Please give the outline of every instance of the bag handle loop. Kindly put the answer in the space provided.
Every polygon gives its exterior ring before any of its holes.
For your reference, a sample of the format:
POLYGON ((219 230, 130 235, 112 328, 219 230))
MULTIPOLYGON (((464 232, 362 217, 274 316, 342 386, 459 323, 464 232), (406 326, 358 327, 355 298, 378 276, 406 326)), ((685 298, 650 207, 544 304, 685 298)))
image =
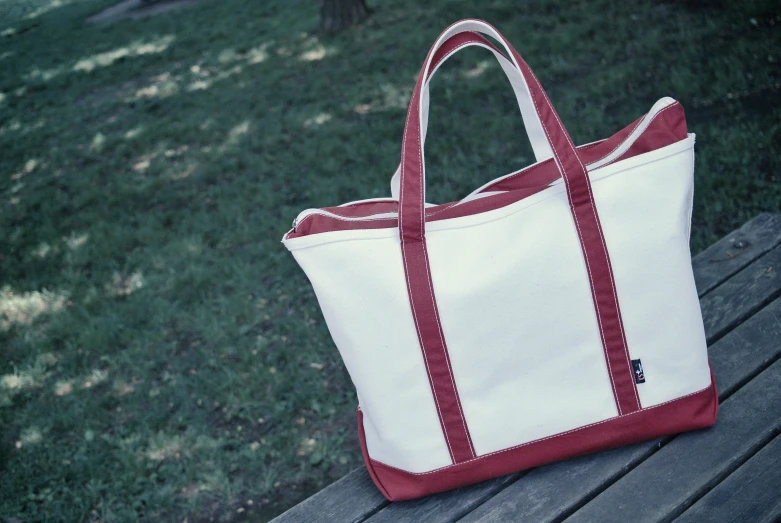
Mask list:
POLYGON ((535 108, 535 115, 553 153, 553 160, 564 181, 567 199, 582 252, 611 383, 619 416, 641 409, 629 355, 610 258, 587 172, 575 146, 542 87, 527 64, 509 43, 492 25, 479 20, 469 19, 455 23, 442 33, 428 54, 411 97, 402 143, 399 210, 399 238, 408 294, 416 327, 428 370, 442 425, 454 462, 471 459, 475 454, 449 362, 449 356, 436 301, 425 236, 425 166, 423 150, 423 96, 425 83, 430 74, 435 53, 453 35, 470 31, 492 36, 501 44, 515 67, 521 73, 535 108))
MULTIPOLYGON (((551 158, 553 154, 536 114, 531 95, 521 73, 509 59, 490 41, 478 33, 469 31, 450 36, 433 55, 430 72, 426 80, 422 97, 422 102, 421 142, 425 143, 428 125, 429 107, 429 83, 441 65, 462 48, 473 46, 482 47, 492 52, 510 82, 514 92, 536 161, 541 162, 551 158)), ((391 179, 391 198, 398 200, 400 195, 400 164, 391 179)))
POLYGON ((402 147, 402 157, 400 175, 400 235, 402 242, 422 242, 425 235, 425 166, 422 139, 423 107, 422 100, 425 82, 430 73, 434 55, 447 39, 454 35, 470 31, 493 37, 503 46, 516 69, 520 71, 535 108, 534 120, 539 124, 553 153, 553 157, 564 179, 573 206, 591 200, 590 189, 585 169, 569 136, 536 77, 526 63, 504 37, 491 25, 481 20, 469 19, 455 23, 443 32, 429 52, 416 84, 409 106, 402 147))

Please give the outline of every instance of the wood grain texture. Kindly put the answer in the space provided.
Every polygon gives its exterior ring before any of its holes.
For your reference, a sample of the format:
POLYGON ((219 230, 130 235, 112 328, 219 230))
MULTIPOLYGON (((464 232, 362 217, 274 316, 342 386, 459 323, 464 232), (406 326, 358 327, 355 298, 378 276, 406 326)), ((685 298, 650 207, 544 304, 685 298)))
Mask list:
POLYGON ((778 436, 750 459, 741 467, 675 520, 678 523, 725 523, 738 522, 769 523, 781 520, 781 436, 778 436))
POLYGON ((293 507, 273 520, 272 523, 340 523, 361 522, 388 503, 373 483, 365 468, 360 468, 353 471, 321 491, 293 507))
POLYGON ((525 477, 511 485, 459 521, 464 522, 489 522, 494 523, 518 521, 542 522, 555 520, 563 514, 570 513, 586 499, 594 495, 625 474, 639 462, 651 455, 659 446, 663 440, 658 439, 554 463, 530 471, 525 477))
POLYGON ((455 521, 467 513, 473 508, 489 499, 495 494, 522 475, 522 472, 497 478, 470 486, 425 497, 421 499, 392 503, 367 520, 371 523, 411 523, 445 521, 455 521))
POLYGON ((725 336, 709 349, 709 359, 716 375, 716 382, 719 396, 722 401, 771 364, 781 357, 781 298, 777 298, 736 329, 725 336))
MULTIPOLYGON (((670 521, 741 465, 781 431, 781 361, 777 361, 729 398, 721 405, 717 424, 709 429, 682 434, 643 462, 567 519, 568 523, 591 522, 595 521, 623 523, 630 521, 634 523, 670 521)), ((768 345, 779 340, 767 340, 768 345)))
POLYGON ((770 214, 764 213, 756 217, 709 247, 693 258, 694 274, 698 292, 701 297, 710 291, 762 255, 781 243, 781 214, 770 214))
MULTIPOLYGON (((665 439, 660 438, 625 447, 556 463, 535 469, 465 517, 462 522, 477 522, 530 521, 540 522, 557 521, 570 514, 652 454, 665 439)), ((726 398, 752 377, 756 375, 781 356, 781 343, 773 340, 781 340, 781 299, 778 299, 711 347, 709 353, 721 399, 726 398)))
POLYGON ((706 335, 709 343, 717 340, 770 301, 781 294, 781 246, 777 246, 763 255, 701 299, 701 306, 706 335))

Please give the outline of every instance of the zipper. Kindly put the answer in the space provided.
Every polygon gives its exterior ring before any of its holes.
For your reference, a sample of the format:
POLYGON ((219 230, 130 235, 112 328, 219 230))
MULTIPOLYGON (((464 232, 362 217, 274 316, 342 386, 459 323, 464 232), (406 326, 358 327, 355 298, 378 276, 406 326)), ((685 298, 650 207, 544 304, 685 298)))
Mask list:
MULTIPOLYGON (((614 161, 626 152, 629 148, 646 129, 659 113, 678 102, 674 99, 669 97, 664 97, 657 101, 639 123, 637 127, 620 143, 618 147, 607 156, 585 166, 588 172, 604 166, 614 161)), ((520 175, 538 164, 533 164, 520 170, 498 178, 486 183, 473 191, 461 201, 467 201, 473 199, 478 195, 482 193, 493 185, 503 180, 520 175)), ((589 145, 600 142, 605 140, 600 140, 584 145, 589 145)), ((560 179, 550 185, 561 183, 560 179)))
MULTIPOLYGON (((656 102, 644 118, 623 142, 609 155, 586 166, 589 171, 597 169, 610 163, 622 155, 647 128, 657 115, 677 101, 669 97, 664 97, 656 102)), ((298 225, 309 216, 320 215, 344 221, 366 221, 397 218, 398 213, 381 213, 359 217, 347 217, 319 209, 305 209, 292 221, 292 231, 296 232, 298 225)), ((480 187, 452 206, 474 199, 488 187, 506 178, 517 175, 534 166, 534 164, 521 170, 493 180, 480 187)), ((340 205, 340 207, 345 207, 362 202, 390 200, 387 198, 375 198, 377 199, 361 200, 340 205)), ((552 182, 551 186, 561 183, 561 179, 552 182)))
POLYGON ((293 221, 292 226, 295 233, 298 225, 309 216, 316 215, 320 215, 344 221, 367 221, 383 219, 390 219, 397 218, 397 213, 381 213, 358 217, 349 217, 343 216, 327 211, 320 209, 309 209, 302 211, 293 221))

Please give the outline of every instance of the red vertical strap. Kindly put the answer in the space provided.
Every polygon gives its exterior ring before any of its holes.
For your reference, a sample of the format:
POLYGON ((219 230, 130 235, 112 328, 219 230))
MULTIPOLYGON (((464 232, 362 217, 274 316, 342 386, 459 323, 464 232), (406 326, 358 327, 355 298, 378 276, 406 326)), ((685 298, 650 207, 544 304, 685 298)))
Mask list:
MULTIPOLYGON (((409 298, 417 333, 443 433, 453 462, 458 463, 474 458, 475 454, 458 393, 440 320, 434 292, 424 234, 424 221, 418 220, 416 231, 408 235, 401 234, 401 249, 409 298)), ((416 136, 415 146, 418 150, 409 152, 409 156, 418 156, 411 162, 422 161, 422 152, 420 140, 420 119, 408 119, 405 128, 405 136, 416 136)), ((401 195, 399 207, 400 211, 400 222, 404 207, 404 198, 413 198, 422 203, 424 196, 423 186, 416 184, 416 189, 401 195)), ((405 174, 409 165, 407 160, 406 143, 405 139, 402 147, 401 186, 405 184, 405 174)), ((420 74, 410 105, 419 106, 420 89, 425 75, 420 74)))
MULTIPOLYGON (((472 459, 476 456, 459 397, 440 320, 434 292, 425 240, 425 225, 422 219, 417 221, 416 232, 410 235, 401 234, 401 247, 409 298, 414 321, 436 407, 446 444, 453 462, 458 463, 472 459)), ((448 39, 432 56, 432 70, 452 52, 467 45, 478 44, 496 49, 493 45, 480 35, 473 33, 463 33, 448 39)), ((402 146, 401 185, 405 183, 405 173, 407 169, 406 154, 407 137, 415 137, 415 148, 409 153, 417 157, 412 163, 422 162, 422 151, 420 122, 418 118, 408 118, 405 126, 404 141, 402 146)), ((413 107, 419 109, 421 89, 427 75, 422 71, 419 77, 410 102, 410 112, 413 107)), ((413 198, 420 204, 413 204, 413 208, 424 203, 424 186, 416 183, 416 189, 406 194, 406 198, 413 198)), ((400 224, 404 207, 403 202, 405 195, 400 194, 400 224)), ((412 166, 413 172, 419 172, 418 168, 412 166)))
POLYGON ((554 158, 564 180, 574 222, 581 246, 588 275, 604 353, 619 415, 635 412, 641 408, 622 320, 612 268, 587 171, 578 154, 575 146, 537 78, 515 49, 509 46, 525 77, 544 130, 552 147, 554 158))
MULTIPOLYGON (((425 237, 425 173, 421 141, 420 98, 423 85, 432 65, 444 56, 434 47, 427 57, 411 97, 404 134, 400 175, 399 224, 401 249, 411 309, 443 433, 453 462, 458 463, 474 458, 475 453, 459 397, 438 312, 431 276, 425 237)), ((468 31, 480 31, 495 37, 506 47, 524 76, 538 116, 553 153, 555 163, 564 181, 572 215, 584 258, 602 344, 618 414, 623 415, 639 410, 640 403, 635 384, 610 260, 587 172, 574 145, 539 82, 523 59, 495 28, 480 20, 468 20, 456 23, 464 28, 451 36, 468 31)), ((454 51, 462 44, 476 42, 468 38, 461 41, 442 42, 454 51)))
POLYGON ((418 337, 422 348, 429 379, 446 442, 453 462, 458 463, 474 458, 475 454, 460 401, 453 373, 433 291, 427 251, 425 243, 417 242, 401 244, 405 263, 411 305, 416 324, 418 337))

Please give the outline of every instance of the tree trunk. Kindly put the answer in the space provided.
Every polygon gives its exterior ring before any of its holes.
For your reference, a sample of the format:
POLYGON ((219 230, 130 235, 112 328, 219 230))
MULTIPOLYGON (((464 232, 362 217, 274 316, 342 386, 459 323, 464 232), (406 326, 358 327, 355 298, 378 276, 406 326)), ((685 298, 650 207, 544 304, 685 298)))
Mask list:
POLYGON ((329 33, 333 33, 353 25, 359 23, 367 18, 371 12, 365 3, 365 0, 318 0, 319 4, 321 25, 322 30, 329 33))

